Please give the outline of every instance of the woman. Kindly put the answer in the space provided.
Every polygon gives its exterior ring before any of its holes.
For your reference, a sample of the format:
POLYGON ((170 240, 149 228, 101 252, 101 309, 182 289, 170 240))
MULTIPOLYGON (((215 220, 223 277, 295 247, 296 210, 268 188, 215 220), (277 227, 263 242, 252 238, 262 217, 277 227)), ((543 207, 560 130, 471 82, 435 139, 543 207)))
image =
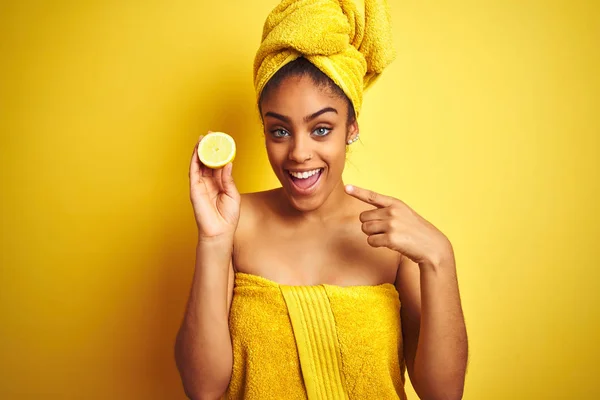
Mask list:
POLYGON ((346 148, 359 138, 358 116, 364 91, 393 59, 389 37, 389 15, 383 1, 365 1, 364 9, 349 1, 286 1, 279 5, 268 17, 255 65, 255 82, 269 161, 282 186, 278 189, 240 196, 232 178, 232 164, 214 171, 200 164, 195 147, 190 167, 190 191, 199 233, 195 272, 189 301, 176 344, 176 358, 186 394, 193 399, 242 398, 270 399, 339 398, 405 399, 404 374, 406 368, 415 389, 421 399, 461 399, 467 360, 467 342, 452 247, 447 237, 400 200, 342 183, 346 148))

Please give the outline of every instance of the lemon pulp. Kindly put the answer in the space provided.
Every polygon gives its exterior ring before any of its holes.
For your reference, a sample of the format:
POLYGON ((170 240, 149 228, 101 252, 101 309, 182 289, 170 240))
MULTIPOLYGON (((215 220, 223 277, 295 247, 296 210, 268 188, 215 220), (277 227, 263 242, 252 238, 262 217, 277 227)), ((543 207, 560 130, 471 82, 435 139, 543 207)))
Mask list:
POLYGON ((203 137, 198 146, 198 156, 201 162, 209 168, 220 168, 233 161, 236 153, 236 147, 234 139, 229 135, 223 132, 212 132, 203 137))

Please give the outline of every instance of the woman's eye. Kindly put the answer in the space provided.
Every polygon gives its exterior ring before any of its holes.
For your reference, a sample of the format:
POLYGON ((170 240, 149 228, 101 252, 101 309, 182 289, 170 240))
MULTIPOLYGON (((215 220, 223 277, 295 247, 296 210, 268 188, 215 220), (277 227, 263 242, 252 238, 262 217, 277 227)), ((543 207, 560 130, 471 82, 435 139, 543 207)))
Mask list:
POLYGON ((283 129, 276 129, 272 131, 272 135, 277 138, 279 138, 289 136, 289 132, 283 129))
POLYGON ((319 127, 314 130, 315 135, 318 136, 325 136, 331 132, 331 129, 329 128, 323 127, 319 127))

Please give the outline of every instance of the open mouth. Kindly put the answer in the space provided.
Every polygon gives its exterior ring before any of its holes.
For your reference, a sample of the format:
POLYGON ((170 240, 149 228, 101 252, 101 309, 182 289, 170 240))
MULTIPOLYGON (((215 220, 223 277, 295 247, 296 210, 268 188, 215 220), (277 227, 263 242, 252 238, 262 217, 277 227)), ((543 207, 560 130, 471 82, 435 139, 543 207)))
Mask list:
POLYGON ((318 183, 323 172, 324 168, 318 168, 313 170, 303 171, 294 171, 286 170, 292 184, 293 189, 300 194, 307 194, 313 191, 316 187, 318 183))

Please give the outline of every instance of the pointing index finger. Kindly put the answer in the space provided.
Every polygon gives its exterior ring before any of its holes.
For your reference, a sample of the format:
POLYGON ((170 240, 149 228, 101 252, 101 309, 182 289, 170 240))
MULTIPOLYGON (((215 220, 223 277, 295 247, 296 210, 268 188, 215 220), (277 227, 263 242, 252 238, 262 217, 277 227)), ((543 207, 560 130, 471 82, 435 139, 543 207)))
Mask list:
POLYGON ((393 202, 391 198, 387 196, 379 194, 375 192, 361 188, 351 185, 346 185, 345 188, 346 193, 366 203, 374 205, 380 208, 385 207, 391 206, 393 202))

